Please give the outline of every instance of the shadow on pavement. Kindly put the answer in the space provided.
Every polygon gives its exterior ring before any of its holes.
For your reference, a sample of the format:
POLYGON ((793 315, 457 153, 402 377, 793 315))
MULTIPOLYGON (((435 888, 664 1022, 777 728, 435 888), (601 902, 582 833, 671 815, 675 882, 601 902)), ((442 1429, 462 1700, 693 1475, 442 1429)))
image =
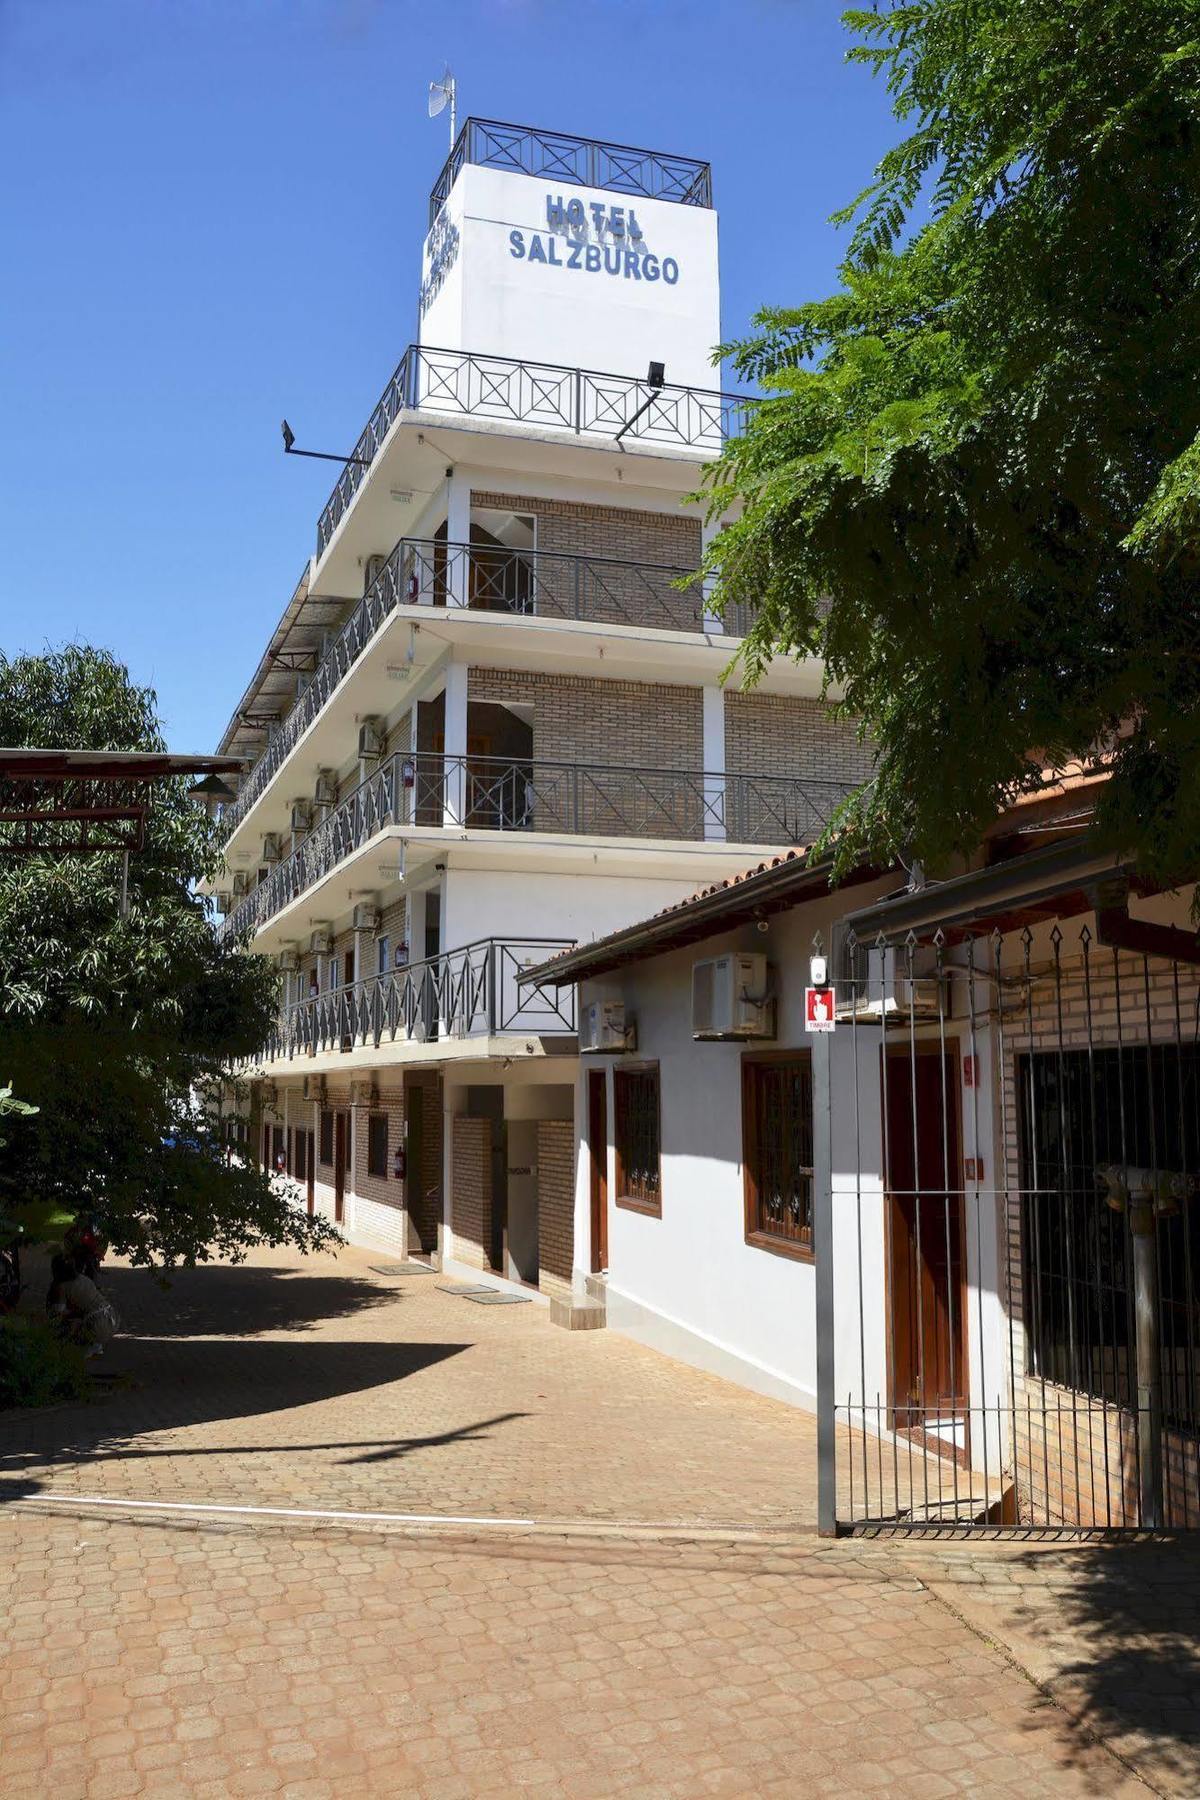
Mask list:
POLYGON ((355 1276, 314 1273, 302 1267, 255 1267, 216 1263, 174 1271, 164 1282, 148 1269, 104 1264, 100 1285, 119 1313, 125 1332, 153 1337, 238 1337, 259 1333, 300 1330, 403 1300, 401 1292, 355 1276))
POLYGON ((1050 1679, 1056 1697, 1087 1732, 1120 1750, 1156 1791, 1190 1796, 1200 1794, 1200 1538, 1199 1534, 1168 1541, 1073 1547, 1056 1561, 1045 1604, 1034 1598, 1048 1571, 1045 1552, 1021 1559, 1030 1581, 1018 1623, 1041 1642, 1057 1669, 1050 1679))

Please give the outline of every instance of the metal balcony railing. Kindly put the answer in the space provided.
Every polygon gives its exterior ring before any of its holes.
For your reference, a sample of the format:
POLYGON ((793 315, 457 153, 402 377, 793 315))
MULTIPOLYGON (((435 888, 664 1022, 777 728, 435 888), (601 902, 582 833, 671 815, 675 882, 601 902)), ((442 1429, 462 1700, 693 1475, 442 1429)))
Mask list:
POLYGON ((318 555, 323 554, 395 419, 405 409, 529 424, 577 434, 589 432, 612 437, 628 423, 628 436, 645 442, 696 448, 718 455, 728 437, 740 430, 751 397, 668 384, 656 389, 634 377, 413 344, 408 346, 353 450, 353 458, 340 476, 318 522, 318 555), (632 416, 647 401, 653 402, 636 421, 632 416))
MULTIPOLYGON (((223 809, 222 820, 229 832, 242 820, 386 620, 400 604, 465 605, 471 609, 540 617, 697 632, 704 628, 704 598, 698 583, 683 592, 674 585, 694 572, 682 566, 417 539, 402 539, 345 623, 331 639, 299 698, 243 781, 237 799, 223 809)), ((727 620, 727 629, 740 636, 748 626, 747 609, 740 608, 727 620)))
POLYGON ((707 208, 712 206, 711 168, 707 162, 489 120, 471 118, 466 121, 430 194, 430 221, 431 225, 463 166, 468 163, 540 177, 570 185, 581 185, 646 198, 661 199, 707 208))
POLYGON ((224 919, 222 937, 257 929, 386 828, 402 826, 700 841, 711 839, 757 844, 795 845, 815 839, 850 788, 830 780, 556 762, 538 758, 505 758, 422 753, 391 756, 322 820, 224 919))
POLYGON ((269 1061, 400 1041, 426 1042, 484 1034, 529 1033, 541 1036, 575 1033, 574 989, 518 986, 521 973, 572 945, 573 939, 488 939, 321 994, 315 994, 285 1006, 263 1056, 269 1061))

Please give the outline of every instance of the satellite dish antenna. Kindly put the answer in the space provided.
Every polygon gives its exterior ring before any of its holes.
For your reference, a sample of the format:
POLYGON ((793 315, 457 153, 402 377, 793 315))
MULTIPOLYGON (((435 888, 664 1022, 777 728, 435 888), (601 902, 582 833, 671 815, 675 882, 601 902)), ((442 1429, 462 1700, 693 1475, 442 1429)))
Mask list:
POLYGON ((450 144, 452 149, 456 136, 456 83, 448 65, 444 65, 442 76, 429 84, 428 101, 428 115, 433 119, 449 106, 450 144))

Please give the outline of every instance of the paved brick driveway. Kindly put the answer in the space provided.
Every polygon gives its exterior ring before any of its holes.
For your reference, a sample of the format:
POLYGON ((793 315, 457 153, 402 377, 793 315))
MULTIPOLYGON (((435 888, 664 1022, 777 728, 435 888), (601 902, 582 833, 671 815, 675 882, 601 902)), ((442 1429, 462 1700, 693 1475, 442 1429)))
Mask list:
POLYGON ((534 1307, 476 1308, 436 1292, 433 1279, 377 1280, 359 1251, 304 1265, 264 1256, 246 1271, 202 1270, 162 1294, 133 1273, 111 1279, 125 1317, 147 1335, 120 1354, 138 1383, 95 1406, 0 1420, 0 1455, 10 1503, 0 1512, 0 1789, 6 1796, 335 1796, 666 1795, 1200 1794, 1194 1621, 1200 1566, 1192 1552, 908 1548, 890 1542, 827 1544, 799 1528, 811 1511, 811 1421, 602 1334, 558 1334, 534 1307), (315 1521, 120 1512, 130 1499, 574 1518, 584 1530, 329 1526, 315 1521), (744 1521, 760 1531, 629 1533, 616 1520, 744 1521), (116 1500, 108 1510, 49 1500, 50 1493, 116 1500))

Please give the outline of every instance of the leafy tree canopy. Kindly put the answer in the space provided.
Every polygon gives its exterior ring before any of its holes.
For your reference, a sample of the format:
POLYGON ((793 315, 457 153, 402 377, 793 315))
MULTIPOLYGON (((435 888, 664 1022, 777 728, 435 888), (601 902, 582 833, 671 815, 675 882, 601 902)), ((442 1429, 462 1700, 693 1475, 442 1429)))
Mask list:
POLYGON ((843 15, 855 41, 848 56, 880 74, 908 131, 840 220, 853 226, 839 292, 819 302, 761 311, 753 335, 723 349, 767 396, 707 480, 711 513, 740 512, 709 548, 718 599, 759 609, 744 657, 751 680, 772 653, 817 654, 878 749, 875 777, 848 808, 841 855, 942 857, 971 848, 999 808, 1041 781, 1041 771, 1104 753, 1114 760, 1099 823, 1161 878, 1195 878, 1200 839, 1200 0, 884 0, 843 15))
MULTIPOLYGON (((218 1252, 237 1254, 257 1242, 315 1245, 331 1238, 330 1228, 291 1208, 259 1168, 226 1163, 215 1103, 224 1069, 265 1042, 276 1007, 276 977, 266 960, 216 940, 193 884, 220 860, 214 826, 187 800, 185 781, 157 783, 143 850, 130 855, 127 914, 122 917, 120 856, 0 855, 0 1071, 35 1112, 5 1119, 0 1185, 9 1200, 47 1202, 97 1213, 113 1246, 141 1261, 189 1261, 218 1252)), ((45 748, 164 750, 152 691, 132 685, 126 669, 104 650, 73 646, 42 656, 0 657, 0 744, 45 748)))

